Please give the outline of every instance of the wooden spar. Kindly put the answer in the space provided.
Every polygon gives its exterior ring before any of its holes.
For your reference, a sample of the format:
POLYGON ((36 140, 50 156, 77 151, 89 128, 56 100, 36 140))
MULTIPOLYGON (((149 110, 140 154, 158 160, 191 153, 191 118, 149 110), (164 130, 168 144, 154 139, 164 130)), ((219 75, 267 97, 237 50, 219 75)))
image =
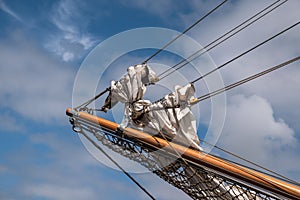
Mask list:
MULTIPOLYGON (((221 159, 211 155, 176 144, 134 129, 130 128, 124 128, 122 134, 126 135, 127 137, 136 139, 146 144, 153 146, 157 148, 162 148, 172 154, 176 155, 174 151, 175 150, 185 159, 195 163, 225 174, 229 175, 229 176, 242 181, 259 187, 273 193, 292 199, 300 199, 300 188, 297 186, 283 181, 267 175, 227 161, 221 159)), ((80 118, 88 121, 96 125, 99 125, 106 128, 110 130, 118 133, 119 124, 110 121, 84 112, 77 112, 69 108, 66 110, 66 114, 71 117, 75 115, 80 118)))

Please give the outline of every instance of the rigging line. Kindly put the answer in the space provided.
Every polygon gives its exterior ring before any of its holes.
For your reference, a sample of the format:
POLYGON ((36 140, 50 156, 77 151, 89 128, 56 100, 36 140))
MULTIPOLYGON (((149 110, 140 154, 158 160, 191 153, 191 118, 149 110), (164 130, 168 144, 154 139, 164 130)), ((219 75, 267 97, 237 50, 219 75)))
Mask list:
MULTIPOLYGON (((214 145, 204 140, 200 139, 198 140, 200 141, 224 152, 230 155, 246 162, 251 164, 264 170, 272 174, 278 176, 275 178, 279 178, 280 177, 282 179, 290 182, 297 185, 300 185, 300 183, 297 182, 291 179, 276 172, 262 166, 254 162, 244 158, 223 148, 219 147, 216 145, 214 145)), ((233 162, 232 160, 231 162, 233 162)))
MULTIPOLYGON (((277 184, 272 182, 270 179, 260 176, 254 172, 248 170, 251 169, 247 167, 245 168, 244 166, 240 165, 235 165, 235 166, 232 164, 236 164, 234 162, 230 163, 230 162, 226 164, 228 164, 238 169, 255 177, 258 179, 262 180, 266 182, 277 191, 280 191, 286 194, 288 194, 287 192, 282 190, 277 184)), ((224 159, 220 159, 219 161, 223 163, 226 163, 226 160, 224 159)))
POLYGON ((98 94, 94 97, 80 105, 75 108, 75 110, 79 109, 80 108, 88 106, 88 105, 103 95, 107 92, 110 91, 111 88, 109 87, 107 88, 98 94))
MULTIPOLYGON (((160 49, 154 54, 144 61, 143 64, 144 64, 162 51, 183 35, 199 23, 207 17, 224 4, 229 0, 224 0, 224 1, 209 12, 198 20, 184 31, 172 40, 170 41, 164 46, 160 49)), ((107 88, 103 91, 91 99, 80 105, 75 108, 75 109, 79 109, 80 108, 85 107, 97 99, 104 94, 110 90, 110 86, 109 88, 107 88)))
POLYGON ((193 24, 184 31, 178 35, 173 39, 166 44, 160 49, 157 51, 152 55, 144 61, 143 60, 142 64, 148 63, 147 62, 157 55, 166 48, 179 38, 183 35, 190 30, 199 23, 211 14, 225 3, 229 0, 224 0, 223 2, 210 11, 199 19, 193 24))
POLYGON ((80 131, 81 134, 89 141, 100 151, 112 162, 129 178, 130 179, 143 191, 153 200, 155 200, 155 199, 141 184, 136 180, 127 172, 114 160, 111 156, 107 153, 92 139, 83 131, 80 131))
POLYGON ((160 78, 160 80, 161 80, 188 64, 192 61, 198 58, 212 49, 229 39, 238 33, 254 23, 265 16, 273 11, 288 1, 289 0, 286 0, 282 2, 278 5, 271 9, 267 12, 260 16, 259 15, 281 1, 282 0, 278 0, 254 15, 232 29, 213 41, 191 55, 185 59, 181 60, 181 61, 170 68, 166 70, 157 76, 159 77, 168 72, 170 72, 167 74, 160 78), (208 49, 205 48, 207 48, 217 42, 218 42, 218 43, 208 49), (226 35, 230 34, 229 36, 222 40, 220 39, 224 38, 226 35), (244 27, 240 28, 240 27, 244 25, 246 25, 244 27), (258 15, 259 17, 255 19, 253 18, 257 17, 258 15), (253 19, 254 19, 252 22, 249 22, 253 19), (241 28, 238 30, 236 29, 241 28), (231 32, 236 31, 233 33, 231 32), (221 40, 220 42, 217 41, 221 40), (198 55, 196 54, 201 53, 198 55), (172 71, 170 70, 175 69, 172 71), (250 23, 246 24, 248 22, 250 23))
POLYGON ((229 85, 225 87, 212 92, 205 95, 199 97, 191 103, 193 105, 199 102, 214 96, 226 91, 234 88, 241 85, 246 83, 259 77, 267 74, 278 69, 279 69, 292 63, 295 62, 300 59, 300 56, 299 56, 297 57, 296 57, 287 61, 275 66, 261 72, 256 74, 229 85))
POLYGON ((265 172, 261 170, 257 169, 253 167, 248 166, 234 161, 226 158, 224 158, 220 156, 210 153, 205 152, 203 153, 209 154, 215 157, 231 163, 247 168, 260 173, 273 177, 286 182, 293 184, 297 186, 300 186, 300 184, 297 182, 293 180, 290 181, 279 177, 274 175, 275 174, 265 172))
POLYGON ((287 28, 283 30, 275 35, 260 43, 250 49, 235 57, 223 64, 200 77, 191 82, 192 84, 200 80, 214 72, 231 63, 232 62, 245 55, 257 48, 261 46, 275 38, 284 33, 300 24, 300 21, 298 21, 298 22, 287 28))

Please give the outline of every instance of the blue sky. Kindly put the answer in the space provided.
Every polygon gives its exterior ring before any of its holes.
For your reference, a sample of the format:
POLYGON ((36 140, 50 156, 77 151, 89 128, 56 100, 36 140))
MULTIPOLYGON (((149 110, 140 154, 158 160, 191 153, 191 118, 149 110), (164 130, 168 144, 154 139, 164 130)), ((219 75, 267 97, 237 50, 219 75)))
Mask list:
MULTIPOLYGON (((83 60, 96 45, 110 37, 123 31, 144 27, 161 27, 181 31, 221 1, 210 1, 198 0, 178 1, 118 0, 110 1, 46 0, 36 1, 0 0, 0 103, 0 199, 7 199, 121 199, 148 199, 124 174, 100 163, 89 154, 82 144, 78 136, 72 132, 64 110, 72 104, 72 92, 76 74, 83 60)), ((299 93, 300 77, 299 61, 286 68, 227 93, 226 114, 225 123, 218 141, 218 145, 296 180, 300 181, 300 126, 298 122, 300 115, 300 97, 299 93)), ((290 0, 271 14, 209 53, 216 66, 300 20, 299 8, 300 1, 290 0)), ((225 84, 228 84, 299 55, 300 35, 300 27, 296 27, 263 47, 235 62, 220 72, 225 84)), ((245 0, 241 1, 232 0, 190 32, 188 34, 202 45, 206 44, 274 1, 245 0)), ((186 195, 149 173, 142 173, 133 175, 158 199, 189 199, 186 195)), ((119 73, 130 65, 142 61, 152 50, 123 56, 115 65, 118 66, 124 63, 119 73)), ((210 100, 200 105, 200 132, 206 131, 211 119, 210 100)), ((154 62, 175 63, 177 58, 164 54, 154 62)), ((205 87, 199 82, 200 94, 205 93, 205 87)), ((106 78, 119 78, 108 74, 106 78)))

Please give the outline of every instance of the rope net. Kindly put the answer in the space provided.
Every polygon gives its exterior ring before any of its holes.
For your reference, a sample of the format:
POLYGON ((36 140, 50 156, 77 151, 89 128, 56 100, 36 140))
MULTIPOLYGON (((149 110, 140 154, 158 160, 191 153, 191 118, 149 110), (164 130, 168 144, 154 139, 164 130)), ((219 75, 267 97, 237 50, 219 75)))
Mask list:
POLYGON ((192 162, 184 160, 164 151, 157 151, 157 149, 139 141, 135 141, 103 127, 96 125, 78 117, 75 116, 71 118, 73 126, 78 129, 77 132, 82 132, 87 133, 91 136, 95 137, 100 143, 115 152, 125 157, 138 163, 170 184, 183 191, 193 199, 204 199, 217 200, 221 199, 254 200, 270 200, 281 199, 281 198, 273 194, 267 192, 253 185, 250 185, 240 180, 236 180, 233 178, 221 173, 192 162))

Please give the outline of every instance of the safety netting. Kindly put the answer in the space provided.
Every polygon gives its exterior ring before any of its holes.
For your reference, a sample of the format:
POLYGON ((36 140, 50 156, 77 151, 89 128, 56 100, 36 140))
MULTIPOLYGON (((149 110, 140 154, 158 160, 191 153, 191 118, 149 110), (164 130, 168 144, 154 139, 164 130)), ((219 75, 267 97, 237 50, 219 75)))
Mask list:
POLYGON ((146 144, 141 141, 136 141, 121 134, 95 124, 74 115, 71 119, 73 125, 77 128, 77 132, 86 134, 98 140, 98 142, 115 152, 125 157, 138 163, 170 184, 183 191, 193 199, 228 199, 249 200, 253 199, 258 200, 271 200, 280 199, 282 198, 263 189, 214 170, 206 167, 199 164, 179 157, 166 151, 162 150, 157 151, 156 147, 146 144))

